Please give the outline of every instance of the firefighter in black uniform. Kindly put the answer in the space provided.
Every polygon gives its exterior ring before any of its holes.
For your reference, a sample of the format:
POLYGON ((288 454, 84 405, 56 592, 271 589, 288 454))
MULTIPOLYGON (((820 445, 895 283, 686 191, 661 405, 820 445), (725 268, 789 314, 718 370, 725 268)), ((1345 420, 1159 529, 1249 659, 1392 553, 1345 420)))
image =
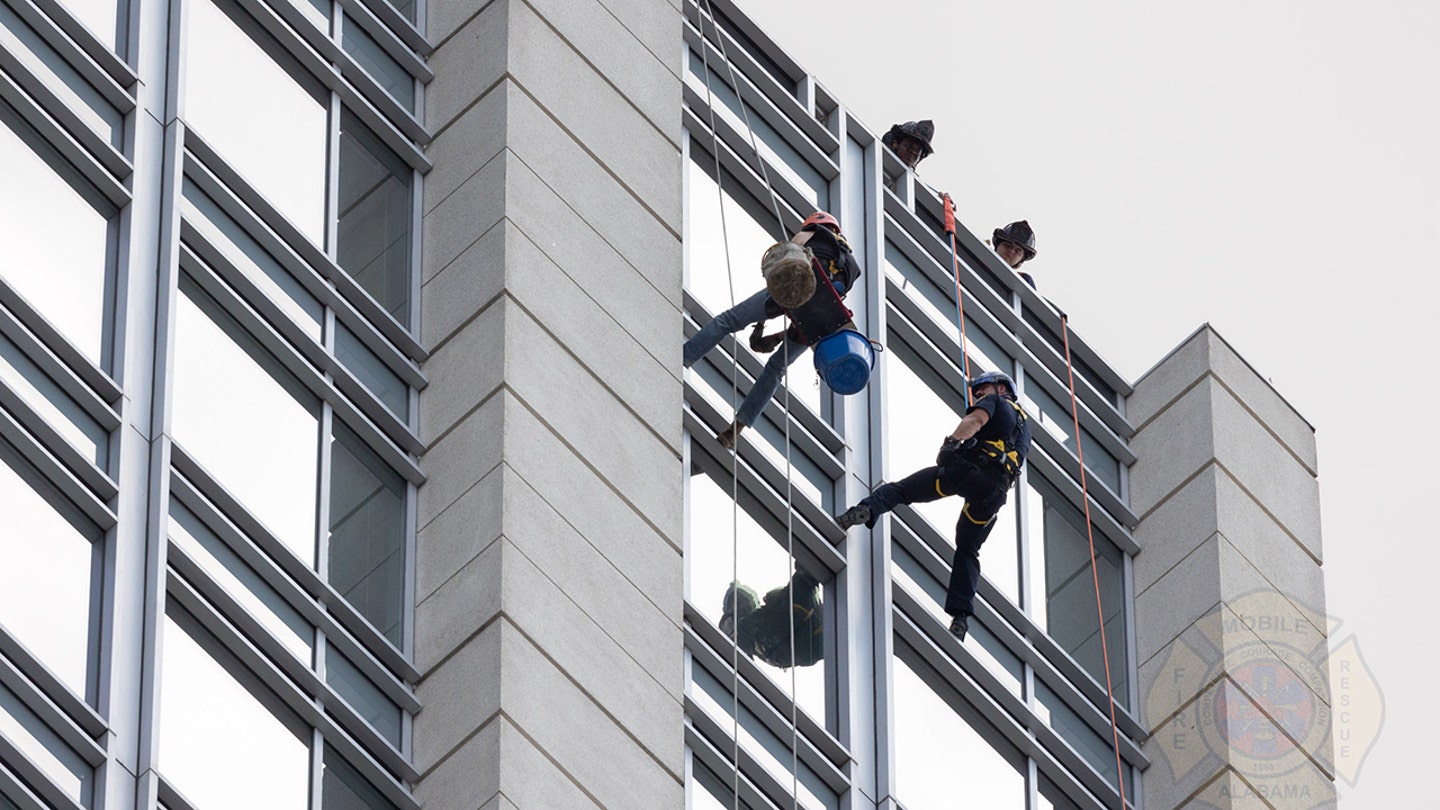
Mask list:
POLYGON ((842 529, 862 523, 871 528, 880 515, 903 503, 929 502, 952 494, 966 498, 956 529, 956 549, 944 610, 953 617, 949 630, 962 641, 968 631, 968 618, 973 612, 973 599, 980 576, 978 553, 1025 461, 1032 440, 1027 415, 1015 399, 1014 379, 1001 372, 988 372, 975 377, 970 386, 974 401, 953 433, 943 441, 935 466, 924 468, 899 481, 885 484, 836 518, 842 529))

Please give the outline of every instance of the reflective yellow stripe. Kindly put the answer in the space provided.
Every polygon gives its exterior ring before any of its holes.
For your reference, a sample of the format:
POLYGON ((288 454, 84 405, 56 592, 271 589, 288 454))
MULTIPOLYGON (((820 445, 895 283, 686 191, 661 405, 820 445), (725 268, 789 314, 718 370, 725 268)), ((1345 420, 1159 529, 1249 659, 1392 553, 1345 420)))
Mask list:
POLYGON ((935 489, 938 495, 945 496, 945 493, 941 490, 940 483, 940 479, 938 475, 935 481, 935 489))
POLYGON ((981 526, 987 525, 993 518, 982 521, 978 521, 971 516, 968 509, 968 502, 962 509, 962 515, 973 524, 981 526))

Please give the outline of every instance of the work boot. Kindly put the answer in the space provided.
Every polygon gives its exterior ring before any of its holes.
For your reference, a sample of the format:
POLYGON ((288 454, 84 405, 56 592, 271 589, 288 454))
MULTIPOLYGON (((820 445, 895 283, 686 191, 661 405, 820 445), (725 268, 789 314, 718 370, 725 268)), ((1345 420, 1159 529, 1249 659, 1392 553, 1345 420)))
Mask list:
POLYGON ((734 450, 739 434, 746 426, 742 423, 735 421, 728 427, 717 435, 717 439, 721 446, 728 450, 734 450))
POLYGON ((851 507, 835 518, 838 524, 844 530, 858 524, 865 524, 868 528, 872 523, 872 513, 869 507, 862 503, 851 507))
POLYGON ((960 641, 964 641, 968 632, 968 614, 961 613, 953 617, 949 627, 950 633, 960 641))

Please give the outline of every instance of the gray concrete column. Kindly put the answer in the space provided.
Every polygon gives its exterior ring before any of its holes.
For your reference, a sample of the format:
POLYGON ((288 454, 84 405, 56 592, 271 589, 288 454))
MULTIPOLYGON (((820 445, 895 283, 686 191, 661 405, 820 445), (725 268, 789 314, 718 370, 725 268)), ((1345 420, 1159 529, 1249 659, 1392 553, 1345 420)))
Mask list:
POLYGON ((1208 325, 1201 328, 1137 382, 1127 405, 1129 418, 1139 429, 1130 445, 1139 459, 1131 469, 1131 504, 1142 519, 1134 534, 1143 551, 1135 558, 1136 624, 1142 721, 1151 735, 1143 747, 1153 763, 1143 777, 1146 810, 1177 808, 1312 808, 1335 807, 1317 465, 1313 428, 1208 325))
POLYGON ((682 579, 683 487, 679 331, 682 276, 679 7, 663 0, 438 0, 427 8, 435 79, 426 92, 426 125, 437 136, 426 152, 436 165, 424 182, 422 326, 430 385, 420 396, 426 482, 419 494, 415 655, 423 707, 414 724, 414 757, 423 777, 415 790, 428 809, 684 806, 682 579))

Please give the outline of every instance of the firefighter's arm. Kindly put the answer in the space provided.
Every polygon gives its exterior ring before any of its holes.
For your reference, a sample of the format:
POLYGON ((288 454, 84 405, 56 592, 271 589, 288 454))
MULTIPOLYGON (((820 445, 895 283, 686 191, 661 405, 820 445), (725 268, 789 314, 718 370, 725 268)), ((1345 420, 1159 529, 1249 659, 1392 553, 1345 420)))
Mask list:
POLYGON ((813 234, 813 231, 805 231, 803 230, 796 233, 791 239, 791 241, 798 245, 804 246, 809 241, 813 234))
POLYGON ((982 409, 975 409, 966 414, 951 435, 957 441, 962 442, 974 436, 989 420, 990 414, 982 409))

